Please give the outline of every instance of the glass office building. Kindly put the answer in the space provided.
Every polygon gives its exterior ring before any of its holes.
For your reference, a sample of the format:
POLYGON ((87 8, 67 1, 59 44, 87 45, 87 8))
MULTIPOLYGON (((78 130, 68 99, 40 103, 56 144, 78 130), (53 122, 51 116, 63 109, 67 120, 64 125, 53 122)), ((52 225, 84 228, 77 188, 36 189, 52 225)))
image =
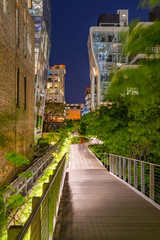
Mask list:
POLYGON ((40 137, 41 138, 42 134, 43 120, 45 104, 46 90, 46 86, 48 78, 49 60, 50 55, 51 39, 51 1, 49 0, 29 0, 29 10, 35 25, 35 145, 40 137))
MULTIPOLYGON (((99 23, 100 26, 96 27, 91 27, 88 42, 89 61, 90 65, 91 92, 91 109, 93 110, 100 105, 103 104, 104 95, 109 87, 110 81, 110 74, 115 72, 124 64, 128 61, 127 57, 123 57, 122 47, 121 43, 123 34, 119 34, 123 31, 127 31, 128 29, 127 24, 121 26, 121 23, 116 22, 112 23, 111 21, 108 23, 103 23, 99 23)), ((128 16, 128 10, 123 10, 123 15, 125 15, 124 11, 127 11, 126 15, 128 16)), ((119 15, 118 13, 116 19, 118 19, 119 15)), ((110 14, 107 14, 107 18, 108 16, 110 14)))

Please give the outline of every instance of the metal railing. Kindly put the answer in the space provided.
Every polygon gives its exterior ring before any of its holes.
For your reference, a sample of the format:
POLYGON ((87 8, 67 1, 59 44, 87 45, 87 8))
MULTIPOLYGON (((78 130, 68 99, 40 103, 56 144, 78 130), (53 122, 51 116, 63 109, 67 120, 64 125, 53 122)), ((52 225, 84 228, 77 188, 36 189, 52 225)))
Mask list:
POLYGON ((30 190, 33 186, 33 185, 39 178, 42 174, 45 169, 53 160, 54 159, 53 154, 56 150, 59 150, 59 144, 60 143, 56 144, 52 147, 41 157, 32 164, 26 171, 27 172, 31 172, 32 174, 33 175, 29 178, 18 177, 10 186, 12 187, 6 191, 4 195, 4 198, 7 203, 7 197, 13 194, 21 193, 22 191, 23 196, 26 196, 29 189, 30 190), (14 188, 14 192, 13 190, 14 188))
POLYGON ((105 153, 104 160, 104 164, 110 171, 111 172, 128 183, 155 202, 159 204, 160 204, 160 165, 134 159, 123 157, 118 155, 110 154, 109 155, 105 153))
POLYGON ((8 240, 43 240, 51 240, 53 239, 53 235, 60 202, 60 199, 64 183, 65 176, 66 170, 66 154, 65 154, 58 168, 54 174, 54 170, 52 175, 49 178, 49 183, 44 183, 43 188, 43 193, 42 197, 34 197, 32 203, 32 212, 30 216, 24 226, 13 226, 9 228, 8 233, 8 240))

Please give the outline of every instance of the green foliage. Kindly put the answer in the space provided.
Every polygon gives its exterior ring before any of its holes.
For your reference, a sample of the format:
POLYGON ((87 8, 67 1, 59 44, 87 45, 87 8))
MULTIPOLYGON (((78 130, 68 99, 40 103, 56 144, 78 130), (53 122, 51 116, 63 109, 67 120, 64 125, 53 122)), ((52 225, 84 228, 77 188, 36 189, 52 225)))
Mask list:
POLYGON ((104 141, 104 143, 100 151, 103 151, 113 153, 124 156, 145 160, 152 162, 160 163, 160 106, 160 70, 159 72, 160 66, 159 55, 154 53, 155 47, 160 44, 160 22, 158 21, 148 26, 140 24, 136 27, 136 22, 131 24, 129 33, 124 40, 125 52, 131 56, 134 56, 140 53, 146 54, 146 58, 139 62, 139 65, 131 66, 122 69, 116 72, 112 79, 110 86, 107 93, 106 98, 108 101, 108 106, 104 107, 103 106, 95 112, 84 116, 81 121, 80 126, 81 132, 86 134, 93 135, 104 141))
POLYGON ((83 136, 72 136, 72 144, 77 144, 82 143, 89 142, 89 139, 83 136))
POLYGON ((64 118, 65 104, 57 102, 46 102, 45 106, 45 110, 44 114, 45 118, 45 123, 47 124, 47 128, 46 131, 50 130, 49 129, 49 126, 51 122, 56 121, 53 119, 60 118, 64 118))
POLYGON ((144 24, 139 23, 130 33, 128 38, 127 47, 127 52, 131 55, 129 56, 134 56, 137 54, 142 53, 150 55, 154 55, 154 49, 153 47, 158 45, 160 42, 159 36, 160 32, 160 25, 158 20, 157 22, 151 23, 149 26, 144 24))
POLYGON ((5 147, 7 143, 7 139, 6 136, 4 136, 1 132, 0 135, 0 145, 1 147, 5 147))
POLYGON ((41 138, 40 140, 39 138, 38 145, 41 149, 42 148, 48 148, 49 146, 49 138, 41 138))
POLYGON ((46 133, 46 137, 49 141, 50 145, 53 141, 55 143, 59 141, 59 132, 48 132, 50 133, 46 133))
POLYGON ((131 22, 129 26, 129 34, 131 34, 131 33, 134 29, 138 23, 139 21, 140 23, 140 19, 136 19, 132 21, 131 22))
POLYGON ((32 177, 33 176, 32 172, 28 171, 29 172, 24 172, 19 174, 18 176, 23 178, 24 179, 28 179, 32 177))
POLYGON ((13 211, 17 209, 19 207, 24 203, 25 199, 21 194, 17 194, 7 197, 7 200, 8 204, 7 209, 13 211))
POLYGON ((19 153, 13 152, 15 151, 11 151, 7 153, 6 153, 5 157, 7 161, 17 166, 21 166, 25 164, 29 164, 30 163, 28 159, 26 157, 19 153))
POLYGON ((66 119, 64 123, 65 123, 67 128, 71 129, 74 128, 74 122, 70 119, 66 119))
POLYGON ((8 144, 12 140, 10 136, 9 137, 7 130, 8 132, 8 126, 10 126, 13 122, 14 118, 14 114, 5 113, 1 113, 0 116, 0 147, 5 148, 8 144))
POLYGON ((89 147, 91 150, 97 157, 98 158, 103 162, 104 157, 104 153, 106 150, 106 146, 104 144, 100 145, 99 144, 95 144, 93 145, 89 145, 89 147))
POLYGON ((3 197, 3 191, 4 190, 0 189, 0 237, 1 239, 2 235, 4 229, 6 225, 6 216, 5 209, 5 205, 3 197))
POLYGON ((144 8, 148 7, 146 8, 152 8, 160 5, 160 0, 141 0, 138 6, 139 7, 144 8))
POLYGON ((74 137, 76 136, 72 137, 72 144, 79 144, 81 142, 79 137, 74 137))

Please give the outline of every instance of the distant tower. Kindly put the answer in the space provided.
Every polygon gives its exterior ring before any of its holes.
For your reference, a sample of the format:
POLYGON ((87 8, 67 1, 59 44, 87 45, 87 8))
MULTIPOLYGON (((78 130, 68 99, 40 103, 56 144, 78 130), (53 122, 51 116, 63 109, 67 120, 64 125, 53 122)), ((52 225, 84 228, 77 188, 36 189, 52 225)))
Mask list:
POLYGON ((26 4, 28 2, 29 11, 32 18, 34 22, 35 32, 35 43, 34 50, 35 54, 34 58, 35 64, 34 63, 35 71, 35 132, 34 137, 35 145, 37 144, 38 140, 38 139, 42 137, 43 120, 45 104, 45 96, 46 98, 45 89, 46 85, 48 76, 49 61, 51 42, 51 0, 25 0, 26 4))
POLYGON ((48 75, 47 92, 46 100, 50 102, 56 102, 65 103, 65 79, 66 69, 65 65, 55 65, 51 67, 50 68, 48 75))

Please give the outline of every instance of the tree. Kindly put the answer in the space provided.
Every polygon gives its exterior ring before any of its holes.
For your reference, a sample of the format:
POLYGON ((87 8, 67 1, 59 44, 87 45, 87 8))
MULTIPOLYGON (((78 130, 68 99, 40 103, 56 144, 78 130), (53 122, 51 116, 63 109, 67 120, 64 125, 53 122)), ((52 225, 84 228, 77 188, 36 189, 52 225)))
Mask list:
POLYGON ((160 71, 159 73, 160 63, 159 54, 155 53, 155 48, 158 53, 160 42, 160 21, 156 22, 149 26, 143 25, 135 21, 130 27, 129 32, 124 40, 125 51, 131 58, 140 53, 145 54, 145 58, 139 62, 139 65, 127 68, 123 68, 120 70, 113 76, 106 98, 111 104, 105 107, 101 107, 98 111, 82 118, 81 125, 81 129, 87 133, 85 134, 92 134, 104 141, 104 151, 139 159, 159 162, 160 152, 160 93, 160 71))
POLYGON ((50 123, 56 121, 54 120, 60 118, 64 119, 65 104, 57 102, 46 102, 44 116, 45 117, 44 122, 47 125, 46 130, 47 132, 49 129, 49 127, 50 123))
POLYGON ((152 8, 158 6, 160 4, 160 0, 141 0, 138 6, 139 7, 144 8, 149 7, 147 8, 152 8))

